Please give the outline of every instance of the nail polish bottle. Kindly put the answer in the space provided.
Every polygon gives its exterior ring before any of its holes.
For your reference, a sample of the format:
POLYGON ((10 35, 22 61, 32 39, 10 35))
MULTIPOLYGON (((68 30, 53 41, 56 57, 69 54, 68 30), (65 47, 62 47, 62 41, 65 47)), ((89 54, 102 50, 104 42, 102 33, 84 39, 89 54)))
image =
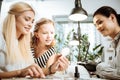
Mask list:
POLYGON ((75 80, 79 79, 80 75, 78 70, 78 66, 75 66, 75 73, 74 74, 75 80))

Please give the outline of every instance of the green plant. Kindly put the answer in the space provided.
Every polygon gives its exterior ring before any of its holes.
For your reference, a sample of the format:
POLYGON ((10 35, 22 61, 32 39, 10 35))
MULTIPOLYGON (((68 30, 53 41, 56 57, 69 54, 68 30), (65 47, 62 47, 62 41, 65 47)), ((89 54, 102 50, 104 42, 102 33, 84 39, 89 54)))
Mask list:
POLYGON ((89 53, 87 56, 88 60, 90 60, 94 61, 102 56, 103 51, 104 47, 100 44, 96 45, 93 49, 93 53, 89 53))
POLYGON ((78 50, 77 48, 77 53, 80 48, 80 55, 78 54, 79 55, 75 55, 75 56, 78 62, 79 61, 85 61, 86 57, 86 54, 88 54, 89 44, 90 46, 88 39, 88 35, 86 34, 82 34, 84 35, 81 35, 80 45, 77 46, 78 50))
MULTIPOLYGON (((91 52, 89 51, 89 46, 90 46, 90 44, 88 40, 88 35, 87 34, 84 34, 81 36, 81 43, 80 46, 78 46, 78 49, 80 47, 80 51, 81 53, 80 53, 80 56, 77 55, 74 56, 78 59, 78 57, 81 57, 79 59, 81 59, 80 61, 86 62, 91 60, 91 61, 95 61, 97 59, 100 58, 103 52, 103 48, 104 48, 101 44, 96 45, 93 49, 93 52, 91 52)), ((79 61, 79 60, 78 61, 79 61)))
MULTIPOLYGON (((78 51, 79 47, 80 47, 80 57, 79 55, 80 59, 79 57, 80 61, 89 61, 89 60, 93 61, 98 58, 102 55, 103 49, 104 48, 101 44, 97 45, 93 48, 93 52, 89 52, 89 48, 90 44, 88 40, 88 35, 86 34, 85 34, 81 35, 81 37, 80 46, 77 46, 76 47, 75 51, 78 53, 78 51)), ((62 48, 67 47, 69 47, 69 45, 68 45, 71 39, 71 35, 74 31, 74 29, 72 29, 67 35, 67 36, 64 40, 63 37, 64 36, 63 33, 58 33, 55 35, 56 43, 56 49, 58 53, 60 52, 62 48)), ((71 60, 71 56, 70 58, 71 54, 70 54, 66 56, 68 57, 67 58, 70 60, 71 60)), ((75 57, 78 62, 79 60, 78 59, 78 55, 74 55, 74 57, 75 57)), ((72 51, 72 46, 71 49, 72 51)))

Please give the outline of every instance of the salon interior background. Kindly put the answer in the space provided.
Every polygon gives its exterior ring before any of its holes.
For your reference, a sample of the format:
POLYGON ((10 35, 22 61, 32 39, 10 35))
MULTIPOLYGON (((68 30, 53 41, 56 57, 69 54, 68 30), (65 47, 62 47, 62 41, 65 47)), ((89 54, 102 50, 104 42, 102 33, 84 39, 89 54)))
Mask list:
MULTIPOLYGON (((77 29, 77 25, 73 25, 69 20, 67 17, 70 13, 71 11, 74 7, 74 0, 0 0, 1 12, 1 18, 0 16, 1 24, 3 20, 6 15, 10 5, 14 3, 15 2, 19 1, 23 1, 28 3, 32 5, 35 10, 37 14, 36 15, 36 20, 42 17, 50 18, 51 19, 55 20, 56 24, 57 22, 61 22, 63 24, 58 24, 56 25, 60 28, 64 28, 62 27, 66 28, 63 30, 64 32, 65 37, 66 35, 70 30, 70 29, 74 28, 75 30, 77 29)), ((106 5, 111 6, 119 13, 120 13, 120 7, 119 9, 120 1, 120 0, 98 0, 100 1, 96 0, 81 0, 82 6, 86 11, 87 11, 88 15, 92 15, 96 9, 102 6, 106 5)), ((108 38, 104 38, 93 28, 94 26, 92 23, 92 18, 93 17, 89 16, 89 19, 88 19, 83 22, 87 24, 85 25, 80 25, 81 29, 82 31, 80 32, 84 33, 88 33, 87 34, 91 33, 93 37, 93 38, 89 38, 89 40, 91 43, 91 47, 93 47, 96 43, 100 43, 106 47, 105 51, 103 52, 105 53, 107 52, 107 48, 110 46, 103 43, 106 43, 106 41, 110 42, 110 39, 108 38), (96 36, 95 33, 98 33, 96 36), (97 38, 95 39, 94 38, 96 37, 97 35, 97 38), (97 40, 98 40, 98 42, 94 41, 97 40), (82 29, 83 28, 84 26, 84 29, 82 29)), ((105 55, 105 59, 107 62, 107 58, 108 56, 106 53, 105 55)), ((1 31, 1 27, 0 29, 1 31)), ((91 36, 90 34, 89 36, 91 36)))

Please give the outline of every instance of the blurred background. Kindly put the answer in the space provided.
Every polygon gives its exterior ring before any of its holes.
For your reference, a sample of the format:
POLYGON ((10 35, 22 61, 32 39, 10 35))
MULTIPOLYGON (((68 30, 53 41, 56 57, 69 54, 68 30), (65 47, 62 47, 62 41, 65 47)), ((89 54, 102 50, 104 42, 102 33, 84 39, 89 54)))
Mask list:
MULTIPOLYGON (((2 22, 6 15, 10 5, 16 2, 21 1, 29 3, 35 9, 36 13, 36 19, 34 20, 37 20, 44 17, 47 18, 54 20, 56 29, 56 37, 55 35, 56 41, 56 48, 57 52, 62 52, 60 51, 64 48, 69 48, 70 50, 69 56, 68 56, 71 60, 76 61, 77 61, 78 55, 77 57, 79 49, 77 45, 71 45, 69 44, 73 37, 73 33, 77 33, 78 29, 78 23, 77 21, 73 21, 69 19, 68 18, 69 14, 70 16, 71 11, 75 6, 75 0, 1 0, 0 2, 1 10, 0 14, 1 13, 0 17, 1 23, 2 24, 2 22), (72 58, 71 56, 72 54, 72 58)), ((93 61, 94 59, 98 60, 98 58, 96 59, 94 55, 100 53, 98 56, 99 56, 100 60, 108 62, 110 56, 112 56, 112 54, 111 54, 113 50, 111 49, 110 45, 108 45, 111 41, 112 40, 108 37, 105 37, 105 38, 101 35, 100 34, 96 29, 92 21, 92 16, 95 10, 102 6, 110 6, 114 8, 117 12, 119 15, 120 11, 120 7, 119 9, 120 4, 120 0, 81 0, 82 8, 83 8, 87 11, 88 15, 88 18, 82 21, 80 21, 81 38, 85 40, 82 42, 81 43, 80 53, 81 55, 81 60, 83 57, 83 62, 87 51, 88 53, 88 58, 86 59, 91 59, 91 57, 93 61), (87 47, 88 43, 90 43, 89 48, 87 47), (104 48, 104 49, 101 48, 105 47, 104 48)), ((32 32, 34 27, 34 25, 31 31, 32 32)), ((2 25, 1 24, 0 27, 2 27, 2 25)), ((1 32, 1 28, 0 29, 1 32)))

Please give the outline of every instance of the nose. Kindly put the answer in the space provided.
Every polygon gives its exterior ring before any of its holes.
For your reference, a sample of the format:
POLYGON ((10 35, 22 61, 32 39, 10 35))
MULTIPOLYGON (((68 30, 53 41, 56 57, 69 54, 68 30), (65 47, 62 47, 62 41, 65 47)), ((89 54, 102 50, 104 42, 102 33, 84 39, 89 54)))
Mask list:
POLYGON ((52 36, 50 35, 52 34, 48 33, 48 37, 52 36))
POLYGON ((97 31, 98 30, 101 30, 102 26, 98 25, 100 26, 96 26, 97 31))
POLYGON ((48 33, 48 38, 51 38, 52 34, 50 33, 48 33))
POLYGON ((28 28, 32 28, 33 24, 32 22, 29 22, 28 26, 30 27, 28 28))

